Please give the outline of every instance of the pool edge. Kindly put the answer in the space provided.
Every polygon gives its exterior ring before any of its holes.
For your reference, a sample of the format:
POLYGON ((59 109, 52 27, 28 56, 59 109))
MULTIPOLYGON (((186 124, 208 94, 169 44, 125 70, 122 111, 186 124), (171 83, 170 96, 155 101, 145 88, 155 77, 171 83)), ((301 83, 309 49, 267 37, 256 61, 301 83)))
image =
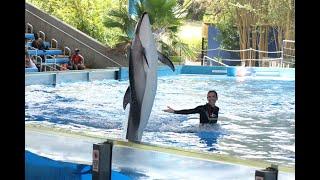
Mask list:
MULTIPOLYGON (((180 148, 163 146, 142 142, 140 143, 130 142, 118 139, 114 139, 97 136, 90 134, 81 132, 77 132, 61 128, 53 127, 47 127, 39 125, 31 124, 25 124, 25 131, 45 132, 50 134, 80 138, 84 140, 98 141, 103 142, 110 140, 117 146, 121 146, 126 147, 139 149, 143 150, 160 152, 182 156, 209 161, 212 161, 246 166, 258 168, 265 168, 271 165, 271 162, 267 162, 262 160, 252 160, 244 159, 228 155, 218 154, 211 154, 203 152, 199 152, 194 150, 187 150, 180 148)), ((295 166, 278 165, 279 171, 289 173, 295 173, 295 166)))

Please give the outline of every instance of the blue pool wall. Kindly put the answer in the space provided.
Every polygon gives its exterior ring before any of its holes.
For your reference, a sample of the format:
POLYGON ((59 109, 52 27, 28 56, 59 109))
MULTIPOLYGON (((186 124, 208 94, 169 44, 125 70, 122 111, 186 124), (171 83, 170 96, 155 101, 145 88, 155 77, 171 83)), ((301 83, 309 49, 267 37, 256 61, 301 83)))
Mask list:
MULTIPOLYGON (((80 82, 87 82, 97 80, 111 79, 124 80, 128 80, 128 67, 119 67, 121 68, 110 69, 88 70, 77 71, 55 72, 25 72, 25 85, 32 85, 36 84, 49 85, 53 85, 61 83, 80 82)), ((159 66, 157 72, 159 77, 164 76, 168 76, 182 74, 191 74, 214 75, 218 75, 237 76, 237 70, 244 67, 236 66, 231 66, 227 67, 221 66, 199 66, 181 65, 177 65, 174 72, 167 66, 159 66)), ((245 67, 247 73, 246 76, 263 76, 282 77, 295 78, 295 69, 293 68, 262 67, 245 67)))
MULTIPOLYGON (((160 67, 158 69, 158 77, 171 75, 186 74, 192 74, 213 75, 218 75, 237 76, 236 72, 239 68, 240 69, 244 67, 236 66, 227 66, 229 67, 221 66, 195 66, 185 65, 181 65, 179 66, 175 66, 176 70, 173 72, 170 68, 166 66, 160 67)), ((295 78, 295 69, 293 68, 288 68, 266 67, 245 67, 246 72, 249 72, 245 75, 263 76, 284 77, 292 78, 295 78)), ((118 74, 118 79, 121 80, 128 80, 128 69, 127 67, 123 67, 119 69, 118 74)))
POLYGON ((53 85, 61 83, 79 82, 88 81, 100 80, 109 79, 116 79, 118 69, 115 69, 111 70, 107 69, 103 70, 92 70, 88 71, 84 70, 80 71, 70 71, 60 72, 62 71, 56 72, 26 72, 25 75, 25 85, 43 84, 44 85, 53 85))
MULTIPOLYGON (((91 180, 92 178, 91 169, 91 165, 76 163, 66 162, 55 160, 38 155, 29 151, 25 151, 25 180, 55 180, 61 179, 74 180, 91 180)), ((123 180, 127 180, 132 179, 127 176, 121 173, 116 171, 112 171, 111 175, 111 179, 123 180)))

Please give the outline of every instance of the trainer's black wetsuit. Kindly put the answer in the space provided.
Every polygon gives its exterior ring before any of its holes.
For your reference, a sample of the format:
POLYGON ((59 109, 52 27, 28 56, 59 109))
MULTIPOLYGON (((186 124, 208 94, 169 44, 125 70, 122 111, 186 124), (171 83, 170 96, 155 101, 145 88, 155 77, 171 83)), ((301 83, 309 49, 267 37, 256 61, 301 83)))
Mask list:
POLYGON ((218 118, 219 107, 215 106, 216 107, 213 107, 209 104, 207 102, 207 104, 199 106, 195 107, 197 108, 192 109, 178 110, 174 111, 174 113, 179 114, 192 114, 199 113, 200 115, 200 122, 201 124, 206 123, 216 123, 218 118))

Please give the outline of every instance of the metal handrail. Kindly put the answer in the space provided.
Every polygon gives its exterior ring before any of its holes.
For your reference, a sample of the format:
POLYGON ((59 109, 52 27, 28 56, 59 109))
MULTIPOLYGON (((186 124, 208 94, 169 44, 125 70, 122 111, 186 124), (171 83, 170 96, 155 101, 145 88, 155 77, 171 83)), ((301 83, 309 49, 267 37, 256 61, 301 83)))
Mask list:
POLYGON ((42 59, 43 58, 37 55, 33 55, 32 54, 31 59, 35 59, 35 64, 38 65, 40 64, 40 70, 41 72, 42 59), (38 59, 40 59, 40 63, 38 63, 38 59))
MULTIPOLYGON (((55 68, 45 64, 42 66, 48 67, 56 71, 60 71, 59 70, 55 68)), ((55 65, 59 67, 61 66, 55 65)), ((45 67, 45 71, 46 73, 46 69, 45 67)))
POLYGON ((26 25, 25 29, 26 27, 25 32, 28 33, 33 33, 33 27, 30 23, 26 23, 26 25), (30 32, 28 31, 29 29, 30 26, 30 32))
POLYGON ((27 47, 28 49, 35 50, 39 50, 37 48, 30 46, 24 46, 27 47))
MULTIPOLYGON (((50 67, 52 67, 48 65, 47 62, 47 57, 52 57, 50 58, 54 59, 54 64, 53 64, 55 68, 52 69, 56 69, 56 65, 57 65, 56 61, 56 57, 53 55, 46 55, 45 57, 45 61, 44 66, 50 67)), ((46 67, 45 70, 46 72, 46 67)))
POLYGON ((51 48, 56 48, 57 50, 58 46, 58 43, 56 39, 51 39, 51 48), (55 44, 55 47, 52 45, 55 44))
POLYGON ((45 37, 46 37, 44 32, 42 31, 37 32, 39 33, 39 37, 44 41, 45 41, 45 37))
POLYGON ((69 47, 65 46, 64 48, 64 52, 63 50, 64 53, 64 56, 71 56, 71 49, 69 47))
POLYGON ((223 63, 211 58, 207 56, 204 56, 203 59, 203 61, 205 61, 205 57, 206 58, 212 61, 217 62, 217 63, 222 65, 228 67, 229 65, 223 63))

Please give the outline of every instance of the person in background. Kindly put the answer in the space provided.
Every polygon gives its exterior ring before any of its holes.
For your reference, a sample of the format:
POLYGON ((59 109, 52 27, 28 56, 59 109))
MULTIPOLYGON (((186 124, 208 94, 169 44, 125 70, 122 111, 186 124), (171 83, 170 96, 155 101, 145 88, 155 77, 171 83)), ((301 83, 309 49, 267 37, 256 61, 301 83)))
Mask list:
POLYGON ((69 69, 74 70, 81 70, 85 69, 84 60, 83 56, 80 54, 80 50, 77 48, 76 48, 70 59, 70 64, 69 69))
POLYGON ((39 37, 38 38, 38 34, 36 33, 34 33, 34 36, 35 38, 32 42, 31 46, 37 49, 41 50, 45 50, 47 49, 44 44, 43 40, 39 37))
POLYGON ((27 49, 25 49, 25 68, 37 68, 37 67, 30 57, 28 53, 27 49))
POLYGON ((175 110, 168 106, 168 109, 163 110, 163 111, 171 113, 180 114, 192 114, 199 113, 200 115, 200 124, 210 124, 217 123, 218 118, 219 108, 215 104, 218 99, 218 95, 216 91, 214 90, 210 90, 207 94, 207 98, 208 102, 204 105, 197 106, 196 108, 192 109, 175 110))
MULTIPOLYGON (((35 39, 32 41, 31 45, 32 47, 37 49, 39 50, 43 50, 45 52, 47 48, 45 46, 43 41, 40 37, 39 38, 37 33, 36 33, 34 33, 34 35, 35 39)), ((42 62, 46 62, 45 61, 46 56, 44 55, 40 55, 41 59, 42 57, 42 62)))

